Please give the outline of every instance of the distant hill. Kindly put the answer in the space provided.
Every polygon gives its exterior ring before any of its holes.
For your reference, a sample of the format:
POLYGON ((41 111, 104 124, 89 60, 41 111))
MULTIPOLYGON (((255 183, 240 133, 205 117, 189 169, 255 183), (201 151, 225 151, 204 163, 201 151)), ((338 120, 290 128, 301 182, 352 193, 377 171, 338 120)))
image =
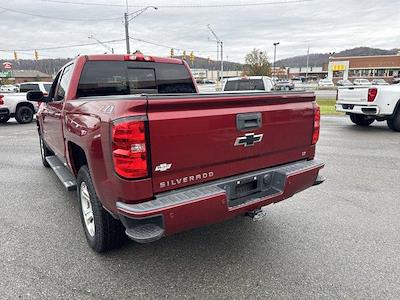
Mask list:
POLYGON ((13 65, 13 69, 18 70, 37 70, 47 74, 51 75, 55 74, 58 70, 68 62, 72 60, 71 58, 61 59, 41 59, 37 61, 33 60, 26 59, 22 59, 17 61, 13 60, 0 60, 0 66, 2 66, 2 63, 6 61, 11 62, 13 65))
MULTIPOLYGON (((386 55, 394 55, 398 53, 400 49, 394 49, 388 50, 375 48, 365 47, 356 47, 358 48, 348 49, 334 54, 334 56, 363 56, 386 55)), ((297 56, 276 61, 276 66, 293 67, 301 67, 306 66, 307 60, 307 55, 297 56)), ((320 53, 316 54, 309 54, 309 66, 321 66, 325 63, 327 63, 330 55, 329 53, 320 53)))
MULTIPOLYGON (((13 63, 14 70, 37 70, 47 74, 53 75, 64 65, 72 59, 70 58, 60 58, 56 59, 41 59, 37 61, 33 60, 22 59, 17 61, 11 60, 7 60, 13 63)), ((358 48, 348 49, 334 54, 334 56, 359 56, 382 55, 390 55, 397 54, 400 50, 399 48, 388 50, 366 47, 356 47, 358 48)), ((220 62, 201 57, 196 57, 193 65, 190 64, 188 56, 187 61, 192 68, 201 69, 220 70, 220 62)), ((307 55, 302 55, 276 61, 276 66, 293 67, 301 67, 306 66, 307 55)), ((328 62, 329 53, 318 53, 316 54, 310 54, 309 59, 309 66, 322 66, 323 64, 328 62)), ((243 64, 234 62, 228 62, 224 61, 224 70, 229 70, 234 71, 243 69, 243 64)), ((0 69, 2 64, 6 60, 0 60, 0 69)), ((176 56, 176 58, 182 59, 182 56, 176 56)))

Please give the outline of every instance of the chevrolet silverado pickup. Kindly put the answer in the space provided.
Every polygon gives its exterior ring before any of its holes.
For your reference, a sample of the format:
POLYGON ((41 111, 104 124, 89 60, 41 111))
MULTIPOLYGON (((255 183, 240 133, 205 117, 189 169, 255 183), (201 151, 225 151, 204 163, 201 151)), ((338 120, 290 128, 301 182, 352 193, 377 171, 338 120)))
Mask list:
POLYGON ((400 84, 394 85, 377 85, 362 87, 339 87, 337 93, 336 111, 340 112, 344 112, 349 115, 352 122, 360 126, 369 126, 375 121, 386 121, 389 128, 395 131, 400 131, 400 84))
POLYGON ((42 102, 37 115, 37 121, 41 154, 44 166, 52 168, 67 190, 76 189, 82 223, 88 244, 98 253, 117 246, 125 234, 134 241, 142 243, 150 242, 181 231, 222 221, 240 215, 248 215, 256 219, 263 214, 262 207, 286 199, 303 190, 323 182, 324 178, 318 172, 325 164, 314 158, 320 127, 320 112, 313 93, 276 93, 272 92, 199 94, 196 84, 186 63, 176 59, 152 57, 137 53, 133 55, 97 55, 79 56, 59 71, 47 97, 38 91, 28 92, 27 99, 42 102))

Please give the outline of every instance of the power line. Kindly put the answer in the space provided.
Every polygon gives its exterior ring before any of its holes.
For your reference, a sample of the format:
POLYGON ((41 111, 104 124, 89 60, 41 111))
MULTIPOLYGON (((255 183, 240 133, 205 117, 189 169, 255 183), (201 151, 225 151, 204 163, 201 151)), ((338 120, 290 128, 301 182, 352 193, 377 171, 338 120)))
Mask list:
MULTIPOLYGON (((0 49, 0 52, 5 52, 16 51, 21 52, 25 51, 44 50, 51 50, 62 49, 78 47, 96 45, 98 45, 97 41, 92 43, 84 43, 80 44, 66 45, 50 47, 37 48, 23 49, 0 49)), ((102 41, 105 43, 116 43, 121 42, 126 40, 124 39, 113 39, 115 40, 102 41)))
MULTIPOLYGON (((51 50, 64 49, 80 47, 96 45, 98 45, 97 41, 92 43, 83 43, 79 44, 65 45, 49 47, 43 47, 23 49, 0 49, 0 52, 11 52, 15 51, 20 52, 34 51, 36 50, 40 51, 47 50, 51 50)), ((170 49, 172 48, 179 51, 190 51, 204 53, 212 53, 216 51, 206 50, 190 49, 188 48, 176 47, 169 45, 163 44, 134 37, 129 37, 130 39, 152 45, 170 49)), ((115 39, 113 40, 109 40, 101 41, 104 43, 117 43, 125 41, 125 39, 115 39)))
MULTIPOLYGON (((34 52, 32 51, 18 51, 18 55, 21 54, 28 56, 28 55, 33 57, 34 56, 34 52)), ((54 59, 59 58, 59 57, 51 55, 44 54, 40 53, 40 57, 48 58, 52 58, 54 59)), ((12 53, 15 51, 0 51, 3 52, 8 53, 12 53)), ((1 58, 0 58, 0 60, 6 60, 1 58)))
MULTIPOLYGON (((293 4, 314 1, 312 0, 286 0, 288 1, 262 2, 249 3, 227 4, 207 4, 203 5, 199 4, 186 4, 188 5, 183 4, 161 5, 156 5, 157 7, 162 8, 211 8, 234 7, 240 7, 263 6, 270 5, 289 4, 293 4)), ((122 4, 100 3, 85 3, 77 2, 62 0, 39 0, 45 2, 63 4, 79 5, 88 6, 97 6, 118 7, 125 7, 127 6, 122 4)), ((128 5, 128 7, 143 7, 143 5, 128 5)), ((148 5, 148 3, 145 4, 148 5)))
POLYGON ((157 46, 170 49, 174 49, 180 51, 187 51, 191 52, 191 51, 199 53, 213 53, 217 51, 206 50, 208 51, 192 49, 176 47, 168 45, 158 43, 141 39, 140 38, 128 37, 132 40, 133 40, 156 46, 157 46))
POLYGON ((37 14, 25 11, 10 8, 0 7, 0 9, 2 9, 5 11, 31 16, 36 17, 59 20, 66 21, 71 21, 90 22, 97 22, 115 20, 121 19, 121 17, 106 18, 96 19, 87 19, 69 18, 59 17, 44 15, 37 14))
MULTIPOLYGON (((24 53, 31 53, 28 51, 42 51, 51 50, 64 49, 80 47, 98 45, 97 41, 96 43, 83 43, 79 44, 65 45, 49 47, 43 47, 23 49, 0 49, 0 52, 13 53, 14 51, 24 53)), ((134 37, 128 37, 132 40, 164 48, 170 49, 172 48, 179 51, 187 51, 191 52, 191 51, 199 53, 213 53, 217 51, 207 50, 192 49, 186 48, 176 47, 169 45, 163 44, 134 37)), ((104 43, 119 43, 125 41, 125 39, 115 39, 113 40, 109 40, 101 41, 104 43)))

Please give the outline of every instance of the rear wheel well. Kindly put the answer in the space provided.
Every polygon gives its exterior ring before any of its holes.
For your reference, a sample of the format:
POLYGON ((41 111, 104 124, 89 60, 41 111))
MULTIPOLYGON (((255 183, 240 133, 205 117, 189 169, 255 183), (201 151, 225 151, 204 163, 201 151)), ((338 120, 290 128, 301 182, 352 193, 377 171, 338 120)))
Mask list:
POLYGON ((68 151, 70 160, 73 170, 74 174, 77 175, 79 170, 82 166, 87 165, 87 160, 86 155, 84 151, 81 147, 74 143, 70 142, 68 142, 68 151))
POLYGON ((22 103, 18 103, 16 107, 15 113, 17 112, 20 107, 25 106, 30 107, 33 111, 34 113, 35 111, 33 104, 28 102, 20 102, 22 103))

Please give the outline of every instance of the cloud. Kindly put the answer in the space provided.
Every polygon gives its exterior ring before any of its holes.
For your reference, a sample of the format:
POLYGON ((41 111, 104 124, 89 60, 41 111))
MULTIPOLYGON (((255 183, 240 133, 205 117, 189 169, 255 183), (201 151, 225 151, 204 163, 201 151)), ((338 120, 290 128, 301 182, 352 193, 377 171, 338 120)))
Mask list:
MULTIPOLYGON (((216 58, 216 45, 205 25, 210 24, 218 35, 224 42, 224 56, 233 61, 243 62, 245 54, 253 48, 261 48, 271 56, 273 52, 272 42, 279 41, 277 59, 304 54, 309 45, 313 53, 337 51, 358 46, 369 46, 389 49, 400 46, 400 21, 395 12, 400 11, 400 2, 395 0, 336 1, 316 0, 302 3, 282 4, 248 7, 186 8, 168 8, 160 7, 157 11, 148 10, 130 23, 130 36, 177 48, 194 50, 195 55, 216 58)), ((41 18, 8 11, 0 12, 1 49, 25 49, 53 47, 59 45, 81 44, 93 42, 87 37, 93 35, 100 40, 124 39, 124 28, 122 19, 125 7, 90 6, 55 3, 40 1, 16 0, 0 4, 6 8, 63 19, 99 19, 99 21, 70 21, 41 18), (114 17, 114 20, 103 20, 114 17)), ((53 50, 39 50, 40 57, 73 57, 78 54, 101 53, 107 50, 101 44, 81 47, 53 50)), ((167 1, 147 1, 145 5, 188 4, 232 4, 266 2, 266 0, 240 0, 196 1, 192 0, 180 1, 167 1)), ((147 54, 165 56, 169 55, 169 49, 140 42, 131 41, 131 49, 138 49, 147 54)), ((118 52, 125 53, 125 41, 109 44, 118 52)), ((101 0, 90 0, 85 3, 98 3, 125 4, 124 0, 105 1, 101 0)), ((19 53, 20 58, 33 58, 33 51, 19 53)), ((0 52, 1 58, 12 58, 12 52, 0 52)), ((138 8, 130 8, 131 12, 138 8)))

